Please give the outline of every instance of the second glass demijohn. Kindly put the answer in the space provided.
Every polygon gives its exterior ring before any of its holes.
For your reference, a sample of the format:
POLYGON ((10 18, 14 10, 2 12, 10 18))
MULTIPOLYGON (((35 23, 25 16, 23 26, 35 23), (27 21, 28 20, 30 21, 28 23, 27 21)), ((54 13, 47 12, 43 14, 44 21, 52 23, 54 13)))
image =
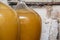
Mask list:
POLYGON ((14 10, 13 12, 13 9, 1 2, 0 3, 0 40, 17 40, 17 34, 18 30, 17 32, 18 28, 16 27, 18 27, 17 22, 17 16, 15 12, 14 10))
POLYGON ((41 25, 41 18, 36 12, 29 8, 28 8, 24 2, 19 2, 16 7, 16 9, 15 9, 18 15, 19 21, 19 26, 20 24, 19 29, 19 40, 40 40, 41 32, 42 25, 41 27, 42 23, 41 25))

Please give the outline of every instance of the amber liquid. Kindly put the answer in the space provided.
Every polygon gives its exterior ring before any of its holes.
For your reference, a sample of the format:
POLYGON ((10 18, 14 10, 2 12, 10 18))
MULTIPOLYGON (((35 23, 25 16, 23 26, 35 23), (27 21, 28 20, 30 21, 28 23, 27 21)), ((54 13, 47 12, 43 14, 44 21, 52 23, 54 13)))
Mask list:
POLYGON ((32 10, 20 9, 21 10, 17 10, 18 15, 19 19, 20 28, 19 26, 20 30, 18 31, 20 32, 19 37, 20 35, 19 39, 22 40, 40 40, 41 32, 41 20, 40 16, 33 11, 32 10))
POLYGON ((1 3, 0 4, 0 40, 17 40, 17 17, 14 11, 13 11, 7 6, 1 3))

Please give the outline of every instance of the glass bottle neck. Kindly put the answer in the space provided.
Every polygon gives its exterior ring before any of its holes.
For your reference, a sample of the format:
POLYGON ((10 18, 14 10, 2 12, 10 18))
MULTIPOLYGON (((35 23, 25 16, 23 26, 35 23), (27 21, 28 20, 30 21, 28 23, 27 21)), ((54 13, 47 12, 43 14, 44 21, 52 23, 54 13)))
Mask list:
POLYGON ((28 9, 27 5, 23 2, 18 2, 17 7, 16 5, 16 9, 28 9))

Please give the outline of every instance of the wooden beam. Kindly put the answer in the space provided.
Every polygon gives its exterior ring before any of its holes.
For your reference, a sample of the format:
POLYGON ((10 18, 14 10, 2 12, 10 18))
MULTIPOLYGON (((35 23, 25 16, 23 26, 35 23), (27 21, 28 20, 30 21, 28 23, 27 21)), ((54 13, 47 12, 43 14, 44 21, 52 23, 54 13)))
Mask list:
MULTIPOLYGON (((25 2, 28 6, 39 5, 37 6, 46 5, 60 5, 60 2, 25 2)), ((16 5, 18 3, 16 2, 7 2, 11 5, 16 5)))

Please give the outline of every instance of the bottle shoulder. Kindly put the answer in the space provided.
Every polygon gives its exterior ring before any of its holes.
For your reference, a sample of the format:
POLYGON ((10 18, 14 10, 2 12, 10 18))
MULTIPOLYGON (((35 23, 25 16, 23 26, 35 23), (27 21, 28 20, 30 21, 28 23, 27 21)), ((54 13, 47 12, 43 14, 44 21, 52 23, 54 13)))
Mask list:
POLYGON ((5 5, 5 4, 0 2, 0 14, 6 15, 6 16, 10 15, 13 16, 17 16, 16 12, 10 7, 11 6, 5 5))
POLYGON ((38 15, 35 11, 31 10, 19 9, 21 10, 16 10, 19 16, 26 16, 35 17, 39 17, 39 13, 38 15))

